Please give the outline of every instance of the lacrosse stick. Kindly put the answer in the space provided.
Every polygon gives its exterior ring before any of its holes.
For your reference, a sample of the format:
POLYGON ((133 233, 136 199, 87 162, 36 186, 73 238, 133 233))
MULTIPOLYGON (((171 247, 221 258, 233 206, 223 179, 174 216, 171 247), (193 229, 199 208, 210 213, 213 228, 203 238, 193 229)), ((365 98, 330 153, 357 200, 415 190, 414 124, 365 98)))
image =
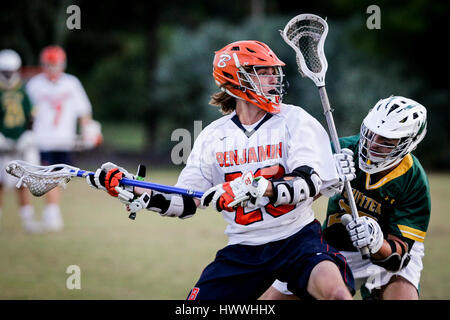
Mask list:
MULTIPOLYGON (((328 31, 328 25, 326 21, 317 15, 309 14, 300 14, 289 21, 283 30, 280 30, 281 35, 285 42, 294 49, 299 72, 302 76, 311 79, 318 88, 320 97, 327 123, 333 145, 336 153, 340 153, 341 149, 336 128, 335 126, 329 101, 325 86, 325 76, 328 66, 324 51, 324 44, 328 31)), ((354 219, 358 218, 358 212, 352 191, 351 186, 349 181, 345 181, 344 186, 347 193, 353 218, 354 219)), ((361 249, 362 258, 369 259, 369 251, 367 247, 361 249)))
MULTIPOLYGON (((24 161, 14 160, 9 163, 6 167, 6 172, 20 179, 15 187, 26 186, 34 196, 41 196, 58 186, 64 186, 74 177, 85 177, 89 175, 94 175, 94 172, 85 171, 75 167, 64 164, 59 164, 48 166, 40 166, 31 164, 24 161)), ((138 180, 128 179, 124 178, 120 180, 120 185, 139 187, 147 189, 151 189, 159 192, 179 194, 191 197, 202 198, 203 192, 196 191, 170 186, 144 181, 142 177, 145 175, 145 168, 141 165, 138 170, 138 180)))

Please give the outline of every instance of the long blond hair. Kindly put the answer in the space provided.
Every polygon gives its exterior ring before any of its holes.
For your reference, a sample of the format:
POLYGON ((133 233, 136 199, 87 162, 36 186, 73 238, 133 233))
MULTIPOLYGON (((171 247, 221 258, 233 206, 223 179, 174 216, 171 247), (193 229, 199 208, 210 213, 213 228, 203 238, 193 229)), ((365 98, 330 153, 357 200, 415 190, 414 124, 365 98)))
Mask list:
POLYGON ((209 102, 210 105, 218 107, 220 112, 225 115, 228 114, 232 113, 236 108, 236 98, 230 95, 226 92, 222 90, 213 94, 212 93, 211 99, 209 102))

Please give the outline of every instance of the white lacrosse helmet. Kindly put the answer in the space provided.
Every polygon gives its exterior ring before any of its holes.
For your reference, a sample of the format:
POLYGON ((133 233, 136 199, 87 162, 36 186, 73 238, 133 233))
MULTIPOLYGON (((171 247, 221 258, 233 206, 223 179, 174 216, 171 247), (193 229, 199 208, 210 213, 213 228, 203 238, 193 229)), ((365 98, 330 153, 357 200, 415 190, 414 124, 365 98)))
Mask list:
POLYGON ((413 100, 399 96, 393 96, 378 101, 365 118, 361 126, 359 146, 359 166, 361 170, 370 174, 376 173, 391 168, 396 165, 409 153, 413 151, 426 135, 427 118, 427 112, 424 106, 413 100), (381 144, 376 141, 380 136, 390 140, 395 139, 398 143, 381 144))
POLYGON ((0 83, 3 87, 10 88, 16 85, 20 80, 19 70, 22 64, 21 58, 17 52, 13 50, 9 49, 5 49, 0 51, 0 83))

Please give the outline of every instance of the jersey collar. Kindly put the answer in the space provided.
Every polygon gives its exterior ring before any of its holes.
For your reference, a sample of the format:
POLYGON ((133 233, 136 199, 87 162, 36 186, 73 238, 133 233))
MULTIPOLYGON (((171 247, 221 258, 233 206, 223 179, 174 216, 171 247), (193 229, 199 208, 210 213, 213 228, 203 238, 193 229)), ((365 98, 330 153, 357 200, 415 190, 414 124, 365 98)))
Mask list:
POLYGON ((248 138, 250 138, 256 131, 259 128, 274 115, 270 113, 267 113, 264 117, 258 124, 256 127, 249 131, 247 131, 240 121, 238 115, 236 114, 230 119, 235 123, 237 127, 241 129, 248 138))
POLYGON ((366 190, 376 189, 404 174, 411 168, 413 164, 413 160, 411 154, 407 154, 402 160, 397 167, 382 178, 377 182, 371 185, 370 182, 370 174, 366 173, 366 185, 365 183, 366 190))

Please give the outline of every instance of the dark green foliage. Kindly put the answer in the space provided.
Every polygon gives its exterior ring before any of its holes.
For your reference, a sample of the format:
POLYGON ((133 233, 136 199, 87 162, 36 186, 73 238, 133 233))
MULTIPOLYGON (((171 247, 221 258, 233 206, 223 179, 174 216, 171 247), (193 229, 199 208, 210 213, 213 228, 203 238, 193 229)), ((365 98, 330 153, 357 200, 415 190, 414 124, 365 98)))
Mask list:
POLYGON ((449 95, 446 82, 442 80, 448 67, 446 53, 438 38, 446 32, 448 4, 442 1, 393 1, 381 0, 376 2, 381 11, 381 30, 370 30, 365 26, 369 15, 366 10, 373 1, 333 0, 298 4, 294 2, 270 0, 215 2, 205 0, 156 3, 141 1, 126 3, 119 1, 98 2, 94 1, 17 0, 5 4, 0 14, 0 28, 5 31, 0 36, 0 48, 15 48, 21 55, 25 65, 37 65, 40 50, 46 45, 56 43, 66 48, 68 55, 68 72, 77 75, 84 85, 94 107, 94 117, 101 121, 139 123, 146 125, 146 145, 157 153, 167 153, 173 146, 170 136, 175 128, 185 128, 193 132, 193 120, 203 120, 203 127, 220 116, 219 112, 208 104, 210 95, 217 90, 211 75, 214 52, 232 41, 247 39, 256 39, 267 43, 288 66, 284 69, 291 86, 284 102, 302 106, 325 124, 319 97, 314 84, 308 79, 302 79, 296 69, 294 51, 283 42, 278 32, 296 14, 308 12, 327 17, 330 29, 325 48, 329 65, 326 81, 338 131, 341 136, 355 133, 368 110, 379 99, 393 94, 407 96, 420 102, 428 108, 428 135, 416 151, 426 167, 449 168, 449 95), (70 3, 81 7, 81 30, 68 30, 65 26, 66 14, 65 9, 70 3))

